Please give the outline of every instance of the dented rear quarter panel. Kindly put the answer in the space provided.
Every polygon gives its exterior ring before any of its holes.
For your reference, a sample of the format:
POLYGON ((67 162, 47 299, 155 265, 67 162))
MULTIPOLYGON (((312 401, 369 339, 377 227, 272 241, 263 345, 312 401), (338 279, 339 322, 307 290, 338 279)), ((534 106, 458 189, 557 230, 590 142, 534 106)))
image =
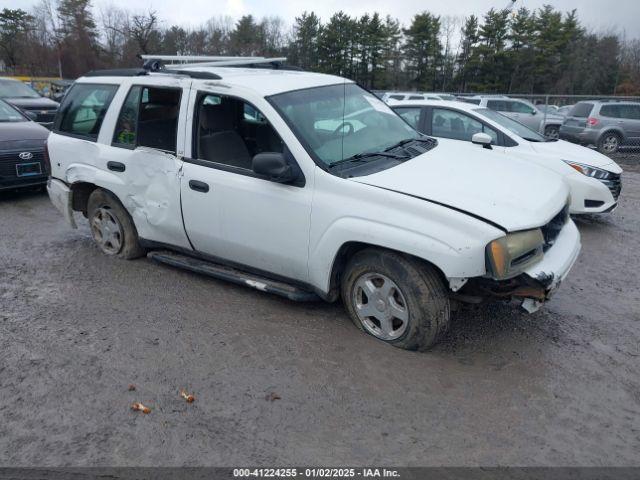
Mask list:
MULTIPOLYGON (((170 77, 161 80, 149 77, 118 78, 116 83, 112 77, 93 77, 84 81, 95 84, 117 83, 119 87, 106 113, 97 141, 91 141, 52 132, 48 139, 52 171, 52 177, 59 179, 70 185, 86 182, 110 191, 115 194, 133 218, 140 237, 185 248, 191 248, 183 227, 180 206, 180 186, 182 161, 175 155, 144 147, 133 149, 112 146, 111 141, 121 106, 132 85, 152 85, 156 84, 183 88, 179 125, 183 125, 186 114, 190 85, 190 81, 170 77), (112 172, 106 167, 109 161, 122 163, 127 167, 124 172, 112 172)), ((183 153, 185 138, 184 128, 179 128, 177 142, 179 156, 183 153)))

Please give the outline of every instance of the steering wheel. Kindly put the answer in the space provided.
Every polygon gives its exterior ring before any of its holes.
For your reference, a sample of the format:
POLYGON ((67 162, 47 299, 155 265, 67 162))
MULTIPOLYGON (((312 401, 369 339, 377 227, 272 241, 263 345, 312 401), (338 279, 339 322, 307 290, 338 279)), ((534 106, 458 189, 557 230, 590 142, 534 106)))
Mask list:
POLYGON ((349 135, 353 133, 355 129, 354 128, 353 124, 352 124, 348 122, 343 122, 333 131, 334 135, 337 135, 341 133, 344 135, 349 135), (345 126, 348 127, 348 128, 346 132, 342 132, 342 130, 345 126))

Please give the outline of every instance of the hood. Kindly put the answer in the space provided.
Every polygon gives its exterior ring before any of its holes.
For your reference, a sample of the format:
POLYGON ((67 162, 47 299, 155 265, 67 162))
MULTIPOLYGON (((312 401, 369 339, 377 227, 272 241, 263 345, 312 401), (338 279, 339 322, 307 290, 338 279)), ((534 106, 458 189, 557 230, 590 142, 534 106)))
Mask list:
POLYGON ((45 97, 41 97, 37 98, 2 98, 7 102, 19 108, 32 109, 36 109, 40 108, 45 109, 56 109, 59 107, 59 103, 45 97))
POLYGON ((615 162, 608 157, 594 150, 562 140, 552 142, 528 142, 534 151, 542 154, 555 156, 563 160, 568 160, 603 169, 619 174, 623 171, 615 162))
POLYGON ((48 136, 49 130, 42 126, 32 121, 26 121, 22 122, 0 122, 0 142, 19 140, 40 140, 44 141, 48 136))
POLYGON ((539 227, 546 224, 565 206, 570 191, 560 176, 546 169, 509 155, 499 155, 475 145, 456 142, 460 145, 441 144, 432 150, 392 168, 366 176, 350 178, 358 182, 435 202, 466 213, 502 227, 505 231, 516 231, 539 227))

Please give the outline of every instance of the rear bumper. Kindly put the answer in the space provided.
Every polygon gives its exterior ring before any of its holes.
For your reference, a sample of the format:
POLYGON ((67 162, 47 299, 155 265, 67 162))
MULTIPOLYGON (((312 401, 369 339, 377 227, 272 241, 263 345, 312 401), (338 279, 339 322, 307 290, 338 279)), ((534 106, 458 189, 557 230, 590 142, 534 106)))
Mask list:
POLYGON ((72 204, 72 193, 69 187, 63 182, 59 180, 51 178, 47 184, 47 189, 49 197, 53 205, 60 211, 67 222, 73 229, 77 228, 73 215, 72 204))
POLYGON ((574 143, 585 144, 587 145, 596 143, 598 135, 598 132, 594 130, 590 130, 583 127, 578 127, 562 125, 559 130, 560 138, 574 143))

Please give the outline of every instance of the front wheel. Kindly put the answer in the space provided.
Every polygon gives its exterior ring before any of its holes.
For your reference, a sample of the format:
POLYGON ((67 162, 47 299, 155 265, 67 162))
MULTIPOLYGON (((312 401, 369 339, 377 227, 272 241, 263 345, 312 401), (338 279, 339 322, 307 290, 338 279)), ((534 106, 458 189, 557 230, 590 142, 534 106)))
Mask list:
POLYGON ((450 319, 450 308, 446 287, 434 268, 422 262, 391 251, 372 249, 368 249, 357 253, 349 262, 342 278, 341 292, 345 307, 355 325, 371 335, 396 347, 411 350, 426 350, 436 344, 448 327, 450 319))
POLYGON ((128 259, 133 259, 144 255, 145 251, 139 243, 137 231, 132 219, 126 210, 115 196, 109 192, 101 189, 96 189, 90 194, 87 211, 92 236, 96 244, 102 252, 108 255, 128 259))
POLYGON ((555 126, 547 126, 545 129, 545 136, 550 139, 555 140, 559 139, 559 127, 554 125, 555 126))

